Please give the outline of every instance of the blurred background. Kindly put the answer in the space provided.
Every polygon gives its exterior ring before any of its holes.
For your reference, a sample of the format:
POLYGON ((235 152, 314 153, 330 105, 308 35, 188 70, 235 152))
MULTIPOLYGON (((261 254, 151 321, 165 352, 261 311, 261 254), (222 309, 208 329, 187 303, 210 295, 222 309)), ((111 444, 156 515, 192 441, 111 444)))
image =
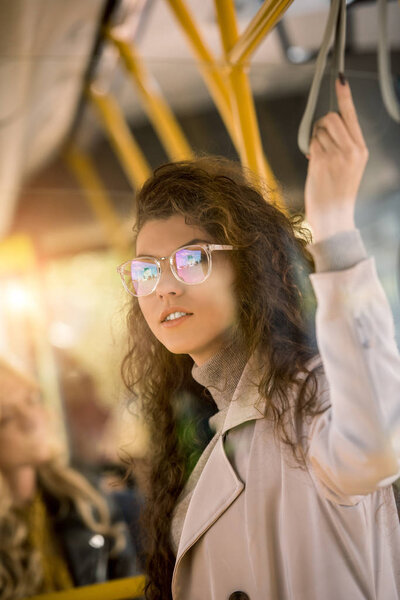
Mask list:
MULTIPOLYGON (((126 347, 125 317, 128 300, 115 268, 132 254, 131 236, 134 193, 152 168, 172 158, 198 153, 211 153, 239 159, 223 113, 224 90, 212 80, 216 68, 224 78, 227 69, 213 0, 186 0, 182 3, 171 0, 0 0, 0 353, 28 365, 44 385, 46 402, 58 413, 60 435, 64 438, 74 464, 84 470, 118 464, 126 450, 140 461, 149 441, 138 417, 123 409, 127 398, 120 377, 120 363, 126 347), (188 39, 190 14, 198 35, 188 39), (205 48, 214 61, 206 59, 205 48)), ((290 212, 302 212, 307 162, 297 147, 297 131, 305 107, 330 4, 329 0, 298 0, 283 2, 265 1, 277 11, 269 31, 246 64, 264 152, 274 177, 279 182, 282 200, 290 212)), ((400 183, 400 126, 386 112, 379 87, 377 61, 378 28, 377 2, 356 0, 348 1, 346 71, 371 155, 360 193, 357 220, 368 250, 376 256, 379 272, 394 312, 397 336, 400 341, 399 283, 400 183)), ((394 92, 400 95, 400 6, 398 0, 388 1, 387 32, 394 92)), ((261 0, 235 0, 238 30, 244 32, 263 4, 261 0)), ((317 116, 329 110, 329 64, 317 106, 317 116)))

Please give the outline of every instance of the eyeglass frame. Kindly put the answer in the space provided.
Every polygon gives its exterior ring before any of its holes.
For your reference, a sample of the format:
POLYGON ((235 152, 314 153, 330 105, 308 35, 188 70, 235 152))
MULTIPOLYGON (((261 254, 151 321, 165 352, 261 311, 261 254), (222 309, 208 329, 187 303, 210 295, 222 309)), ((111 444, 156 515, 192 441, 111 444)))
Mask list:
POLYGON ((145 255, 141 255, 133 259, 126 261, 117 267, 116 269, 120 276, 125 290, 131 295, 136 298, 149 296, 151 294, 155 291, 161 279, 161 261, 169 260, 171 272, 178 281, 186 285, 199 285, 205 282, 211 274, 212 270, 212 252, 220 250, 235 250, 236 248, 231 245, 227 245, 203 243, 197 243, 180 247, 173 251, 169 256, 157 258, 157 257, 145 255), (201 282, 191 283, 183 281, 177 274, 175 271, 173 263, 173 256, 180 250, 191 247, 201 247, 205 252, 208 259, 208 271, 206 277, 201 282), (135 260, 150 259, 154 260, 157 267, 158 278, 154 287, 149 293, 145 294, 137 295, 130 291, 125 281, 123 273, 123 269, 125 265, 130 264, 135 260))

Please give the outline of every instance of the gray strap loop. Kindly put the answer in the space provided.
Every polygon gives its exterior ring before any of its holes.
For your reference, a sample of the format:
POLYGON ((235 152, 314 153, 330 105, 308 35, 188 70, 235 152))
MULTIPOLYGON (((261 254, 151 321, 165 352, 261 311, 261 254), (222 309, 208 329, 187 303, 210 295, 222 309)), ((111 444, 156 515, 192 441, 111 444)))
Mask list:
POLYGON ((317 58, 315 72, 308 98, 306 108, 299 127, 298 136, 298 145, 302 153, 306 155, 309 153, 309 147, 312 123, 314 116, 319 93, 322 79, 325 69, 332 38, 334 35, 334 43, 330 100, 331 108, 336 105, 336 100, 334 88, 334 82, 337 76, 338 72, 344 72, 344 59, 346 28, 346 0, 332 0, 320 50, 317 58))
POLYGON ((378 65, 379 81, 383 102, 389 115, 397 122, 400 123, 400 102, 396 95, 393 85, 393 79, 391 73, 391 64, 390 55, 387 37, 387 0, 378 0, 378 65))

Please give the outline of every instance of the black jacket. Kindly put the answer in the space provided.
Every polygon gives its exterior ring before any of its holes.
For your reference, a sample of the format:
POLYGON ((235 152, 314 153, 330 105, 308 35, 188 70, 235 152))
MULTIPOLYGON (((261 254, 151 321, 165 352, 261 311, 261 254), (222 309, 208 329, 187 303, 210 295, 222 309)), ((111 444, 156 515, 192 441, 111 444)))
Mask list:
MULTIPOLYGON (((110 538, 95 533, 85 524, 73 505, 69 505, 67 510, 60 509, 59 502, 45 494, 45 502, 53 519, 54 532, 60 544, 75 585, 80 586, 103 582, 114 579, 138 575, 137 557, 125 525, 125 547, 115 557, 110 554, 114 543, 110 538)), ((116 505, 108 498, 112 523, 123 521, 116 505)))

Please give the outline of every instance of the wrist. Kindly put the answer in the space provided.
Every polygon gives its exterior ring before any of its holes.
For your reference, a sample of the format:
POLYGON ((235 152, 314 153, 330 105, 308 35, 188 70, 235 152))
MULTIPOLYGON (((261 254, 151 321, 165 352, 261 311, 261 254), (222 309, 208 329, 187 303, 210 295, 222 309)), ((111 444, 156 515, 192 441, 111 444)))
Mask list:
POLYGON ((312 244, 308 245, 308 249, 313 256, 316 272, 338 271, 348 269, 352 267, 368 257, 367 252, 358 229, 341 232, 331 237, 312 244))
POLYGON ((351 226, 346 226, 334 228, 326 228, 322 230, 317 230, 315 231, 313 227, 311 227, 312 235, 313 242, 316 243, 324 241, 340 233, 350 231, 355 231, 356 229, 354 224, 351 226))
POLYGON ((329 219, 329 215, 324 215, 324 218, 318 220, 318 219, 309 220, 308 222, 310 226, 312 234, 313 242, 319 242, 331 237, 341 232, 355 230, 356 228, 354 217, 354 215, 346 215, 342 213, 336 217, 332 216, 329 219))

